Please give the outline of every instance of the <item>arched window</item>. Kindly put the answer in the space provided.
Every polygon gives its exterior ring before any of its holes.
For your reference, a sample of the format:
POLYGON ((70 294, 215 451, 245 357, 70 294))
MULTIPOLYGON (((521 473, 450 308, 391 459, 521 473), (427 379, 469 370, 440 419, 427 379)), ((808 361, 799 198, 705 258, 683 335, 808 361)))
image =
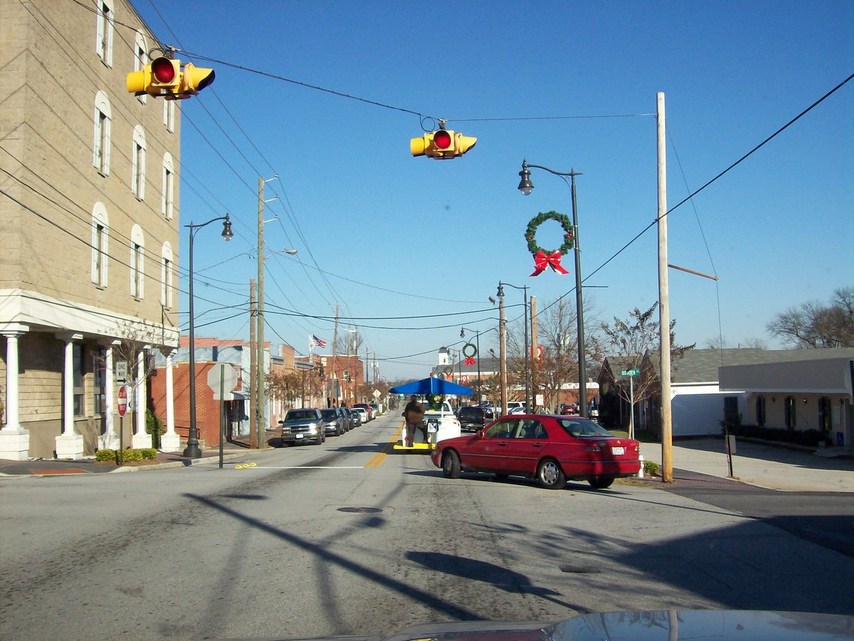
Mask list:
POLYGON ((144 279, 145 275, 144 252, 144 236, 139 225, 135 224, 132 229, 131 234, 130 259, 129 261, 130 269, 130 292, 133 297, 141 300, 144 296, 144 279))
POLYGON ((112 119, 110 102, 106 94, 102 91, 98 91, 95 98, 93 121, 94 130, 93 151, 93 165, 101 175, 105 176, 109 175, 110 163, 110 153, 111 123, 112 119))
POLYGON ((171 246, 167 241, 163 245, 161 253, 161 305, 167 310, 171 310, 173 306, 174 276, 174 261, 171 246))
POLYGON ((99 287, 106 287, 108 280, 108 255, 109 223, 106 208, 103 203, 97 202, 93 208, 91 242, 92 249, 91 262, 91 281, 99 287))
MULTIPOLYGON (((137 31, 135 35, 134 48, 134 60, 133 71, 140 71, 148 64, 149 60, 147 42, 145 36, 141 32, 137 31)), ((147 101, 148 94, 142 93, 138 96, 138 100, 145 105, 147 101)))
POLYGON ((99 0, 97 4, 97 9, 96 16, 97 20, 96 35, 96 52, 98 56, 106 66, 112 67, 113 42, 114 32, 114 11, 113 0, 99 0))
POLYGON ((133 136, 131 158, 131 190, 139 200, 144 200, 145 182, 145 167, 146 145, 145 132, 141 126, 137 125, 134 129, 133 136))
POLYGON ((162 184, 161 212, 167 220, 172 220, 174 211, 174 177, 173 160, 171 154, 166 152, 163 159, 162 184))

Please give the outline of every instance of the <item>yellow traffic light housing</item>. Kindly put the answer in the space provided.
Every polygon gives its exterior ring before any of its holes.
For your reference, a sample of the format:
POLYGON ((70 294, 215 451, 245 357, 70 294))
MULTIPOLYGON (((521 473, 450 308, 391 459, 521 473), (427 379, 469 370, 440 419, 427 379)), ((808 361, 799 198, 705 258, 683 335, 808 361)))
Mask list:
POLYGON ((444 122, 440 121, 440 129, 424 134, 420 137, 411 139, 410 148, 412 156, 419 156, 424 155, 436 159, 452 159, 464 154, 476 145, 477 138, 466 136, 461 133, 444 129, 444 122))
POLYGON ((181 99, 189 97, 212 83, 215 77, 214 69, 200 68, 188 62, 182 71, 180 60, 160 56, 140 70, 128 73, 127 78, 127 91, 136 95, 148 94, 157 97, 163 97, 168 100, 181 99))
POLYGON ((203 68, 197 67, 191 63, 187 63, 184 67, 182 74, 181 91, 183 97, 196 94, 201 90, 213 83, 215 76, 215 70, 208 68, 203 68))

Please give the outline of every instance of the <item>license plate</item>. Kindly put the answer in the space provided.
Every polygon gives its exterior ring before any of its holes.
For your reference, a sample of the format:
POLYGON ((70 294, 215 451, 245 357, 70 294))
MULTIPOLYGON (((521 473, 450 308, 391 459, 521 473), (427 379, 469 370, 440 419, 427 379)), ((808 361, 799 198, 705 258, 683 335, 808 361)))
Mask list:
POLYGON ((625 452, 625 448, 621 446, 619 447, 612 447, 612 454, 617 455, 623 455, 625 452))
POLYGON ((302 434, 296 434, 295 437, 296 439, 300 439, 304 438, 304 435, 302 434))

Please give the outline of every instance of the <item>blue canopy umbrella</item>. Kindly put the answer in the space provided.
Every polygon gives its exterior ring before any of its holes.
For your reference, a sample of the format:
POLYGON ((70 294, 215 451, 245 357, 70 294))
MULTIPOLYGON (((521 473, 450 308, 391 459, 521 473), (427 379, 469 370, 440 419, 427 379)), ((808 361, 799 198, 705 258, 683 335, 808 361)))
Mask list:
POLYGON ((439 378, 430 377, 394 387, 389 390, 390 393, 407 395, 418 394, 423 395, 448 394, 465 396, 474 394, 473 389, 439 378))

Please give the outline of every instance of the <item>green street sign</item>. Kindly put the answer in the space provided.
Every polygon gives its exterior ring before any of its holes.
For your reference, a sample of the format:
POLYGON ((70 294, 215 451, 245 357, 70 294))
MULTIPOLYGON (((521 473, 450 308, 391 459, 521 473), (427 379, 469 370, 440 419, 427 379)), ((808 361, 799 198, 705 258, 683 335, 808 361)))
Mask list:
POLYGON ((639 369, 631 369, 629 370, 623 370, 621 371, 621 375, 626 376, 631 376, 629 377, 637 376, 641 373, 639 369))

